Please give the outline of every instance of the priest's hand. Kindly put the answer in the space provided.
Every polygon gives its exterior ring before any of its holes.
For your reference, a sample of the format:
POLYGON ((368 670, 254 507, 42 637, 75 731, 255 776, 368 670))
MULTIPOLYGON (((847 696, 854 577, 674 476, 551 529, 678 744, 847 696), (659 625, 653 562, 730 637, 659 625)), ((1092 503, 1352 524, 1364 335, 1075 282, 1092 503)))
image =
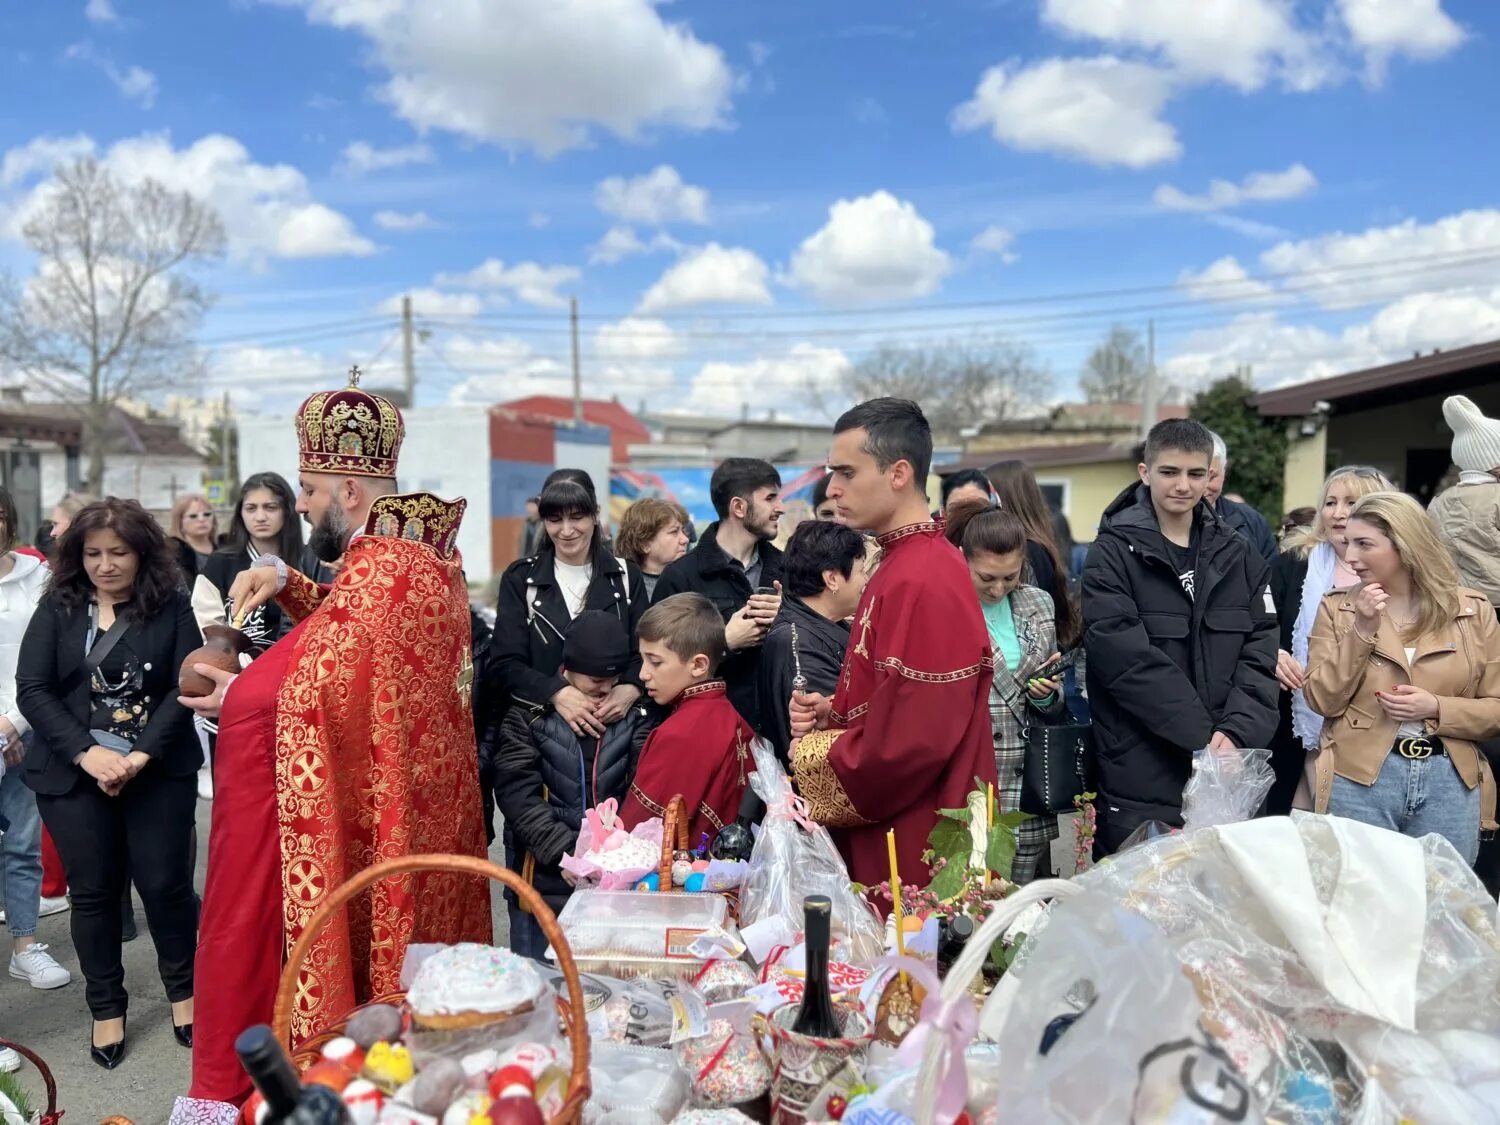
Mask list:
POLYGON ((551 702, 559 714, 576 734, 582 737, 591 736, 596 737, 604 735, 605 726, 596 713, 594 702, 582 692, 570 685, 561 689, 551 698, 551 702))
POLYGON ((211 665, 195 662, 194 670, 215 683, 214 691, 210 695, 199 697, 178 696, 178 701, 182 706, 207 719, 218 719, 229 686, 236 677, 236 673, 229 672, 211 665))
POLYGON ((794 692, 789 705, 790 733, 793 739, 798 739, 816 729, 823 729, 827 727, 831 710, 831 699, 819 693, 794 692))
POLYGON ((235 579, 227 597, 234 607, 235 620, 242 620, 259 608, 273 600, 280 588, 280 581, 276 568, 269 566, 253 567, 243 570, 235 579))
POLYGON ((639 699, 641 695, 640 689, 631 684, 617 684, 604 699, 597 704, 594 712, 597 719, 606 724, 615 722, 622 718, 639 699))

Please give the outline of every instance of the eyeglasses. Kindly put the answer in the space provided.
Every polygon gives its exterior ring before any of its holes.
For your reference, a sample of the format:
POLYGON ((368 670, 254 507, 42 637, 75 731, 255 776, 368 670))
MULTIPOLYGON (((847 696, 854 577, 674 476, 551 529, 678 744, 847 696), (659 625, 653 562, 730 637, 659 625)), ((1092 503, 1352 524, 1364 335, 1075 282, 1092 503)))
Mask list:
POLYGON ((1332 470, 1328 475, 1328 479, 1344 476, 1354 476, 1359 478, 1385 480, 1385 474, 1378 469, 1371 466, 1361 465, 1347 465, 1332 470))
POLYGON ((183 517, 186 519, 213 519, 215 515, 211 512, 203 512, 201 513, 188 513, 183 517))

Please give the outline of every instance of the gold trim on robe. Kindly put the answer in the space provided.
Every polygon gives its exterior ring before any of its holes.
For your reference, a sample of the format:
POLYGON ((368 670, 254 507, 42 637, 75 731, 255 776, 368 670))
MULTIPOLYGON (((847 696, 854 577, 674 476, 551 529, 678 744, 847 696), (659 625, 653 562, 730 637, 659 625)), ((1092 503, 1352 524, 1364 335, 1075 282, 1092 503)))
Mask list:
POLYGON ((468 503, 462 498, 453 501, 445 500, 429 492, 383 496, 373 501, 364 531, 368 535, 403 539, 422 543, 432 548, 443 561, 453 559, 459 529, 468 503))
POLYGON ((829 761, 831 749, 844 730, 830 729, 810 732, 797 742, 792 753, 792 765, 798 792, 806 802, 811 816, 817 822, 831 828, 857 827, 871 823, 858 812, 829 761))
POLYGON ((274 599, 276 603, 295 623, 299 623, 315 611, 327 595, 327 590, 297 570, 288 567, 286 585, 274 599))

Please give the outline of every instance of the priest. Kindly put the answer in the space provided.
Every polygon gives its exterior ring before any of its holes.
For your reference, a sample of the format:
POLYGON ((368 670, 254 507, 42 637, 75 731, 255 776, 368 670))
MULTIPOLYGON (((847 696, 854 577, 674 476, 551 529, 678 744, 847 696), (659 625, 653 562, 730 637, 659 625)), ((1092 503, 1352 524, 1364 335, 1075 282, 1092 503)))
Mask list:
MULTIPOLYGON (((396 492, 397 459, 405 427, 399 412, 386 398, 359 389, 356 367, 346 389, 311 395, 296 414, 301 479, 297 509, 311 525, 310 544, 324 561, 344 560, 334 585, 322 588, 280 560, 263 554, 229 592, 238 619, 271 598, 299 624, 283 639, 206 699, 182 701, 203 714, 219 713, 214 811, 197 962, 196 1022, 191 1098, 240 1104, 251 1089, 232 1047, 238 1033, 271 1017, 276 984, 287 953, 327 894, 364 868, 392 857, 425 853, 486 854, 471 707, 470 617, 456 540, 465 502, 396 492)), ((423 874, 389 878, 354 900, 314 943, 298 980, 292 1026, 294 1043, 330 1026, 357 1004, 396 990, 408 943, 490 940, 489 888, 475 876, 423 874)))
POLYGON ((860 598, 834 698, 811 692, 794 695, 791 707, 794 779, 814 818, 830 828, 856 882, 874 886, 890 876, 886 831, 895 830, 901 874, 906 881, 925 884, 927 869, 920 858, 941 808, 960 808, 975 785, 997 780, 988 700, 994 665, 989 637, 965 563, 930 516, 925 487, 933 450, 930 428, 918 405, 906 399, 880 398, 853 407, 836 422, 827 495, 842 522, 877 536, 883 561, 860 598))

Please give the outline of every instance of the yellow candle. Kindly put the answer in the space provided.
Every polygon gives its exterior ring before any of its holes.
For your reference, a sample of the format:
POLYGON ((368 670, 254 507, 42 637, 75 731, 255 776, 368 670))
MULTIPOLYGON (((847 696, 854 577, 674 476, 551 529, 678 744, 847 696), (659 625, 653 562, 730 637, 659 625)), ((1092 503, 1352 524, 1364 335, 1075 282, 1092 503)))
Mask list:
MULTIPOLYGON (((994 826, 996 809, 994 783, 987 783, 986 787, 987 793, 987 818, 985 826, 986 854, 989 835, 994 826)), ((987 888, 990 881, 990 871, 985 861, 984 884, 987 888)))
MULTIPOLYGON (((887 835, 888 851, 890 866, 890 883, 892 891, 893 913, 895 924, 897 947, 898 954, 905 956, 905 940, 901 885, 898 867, 896 844, 894 829, 889 829, 887 835)), ((903 986, 907 985, 907 976, 904 969, 900 975, 903 986)))

